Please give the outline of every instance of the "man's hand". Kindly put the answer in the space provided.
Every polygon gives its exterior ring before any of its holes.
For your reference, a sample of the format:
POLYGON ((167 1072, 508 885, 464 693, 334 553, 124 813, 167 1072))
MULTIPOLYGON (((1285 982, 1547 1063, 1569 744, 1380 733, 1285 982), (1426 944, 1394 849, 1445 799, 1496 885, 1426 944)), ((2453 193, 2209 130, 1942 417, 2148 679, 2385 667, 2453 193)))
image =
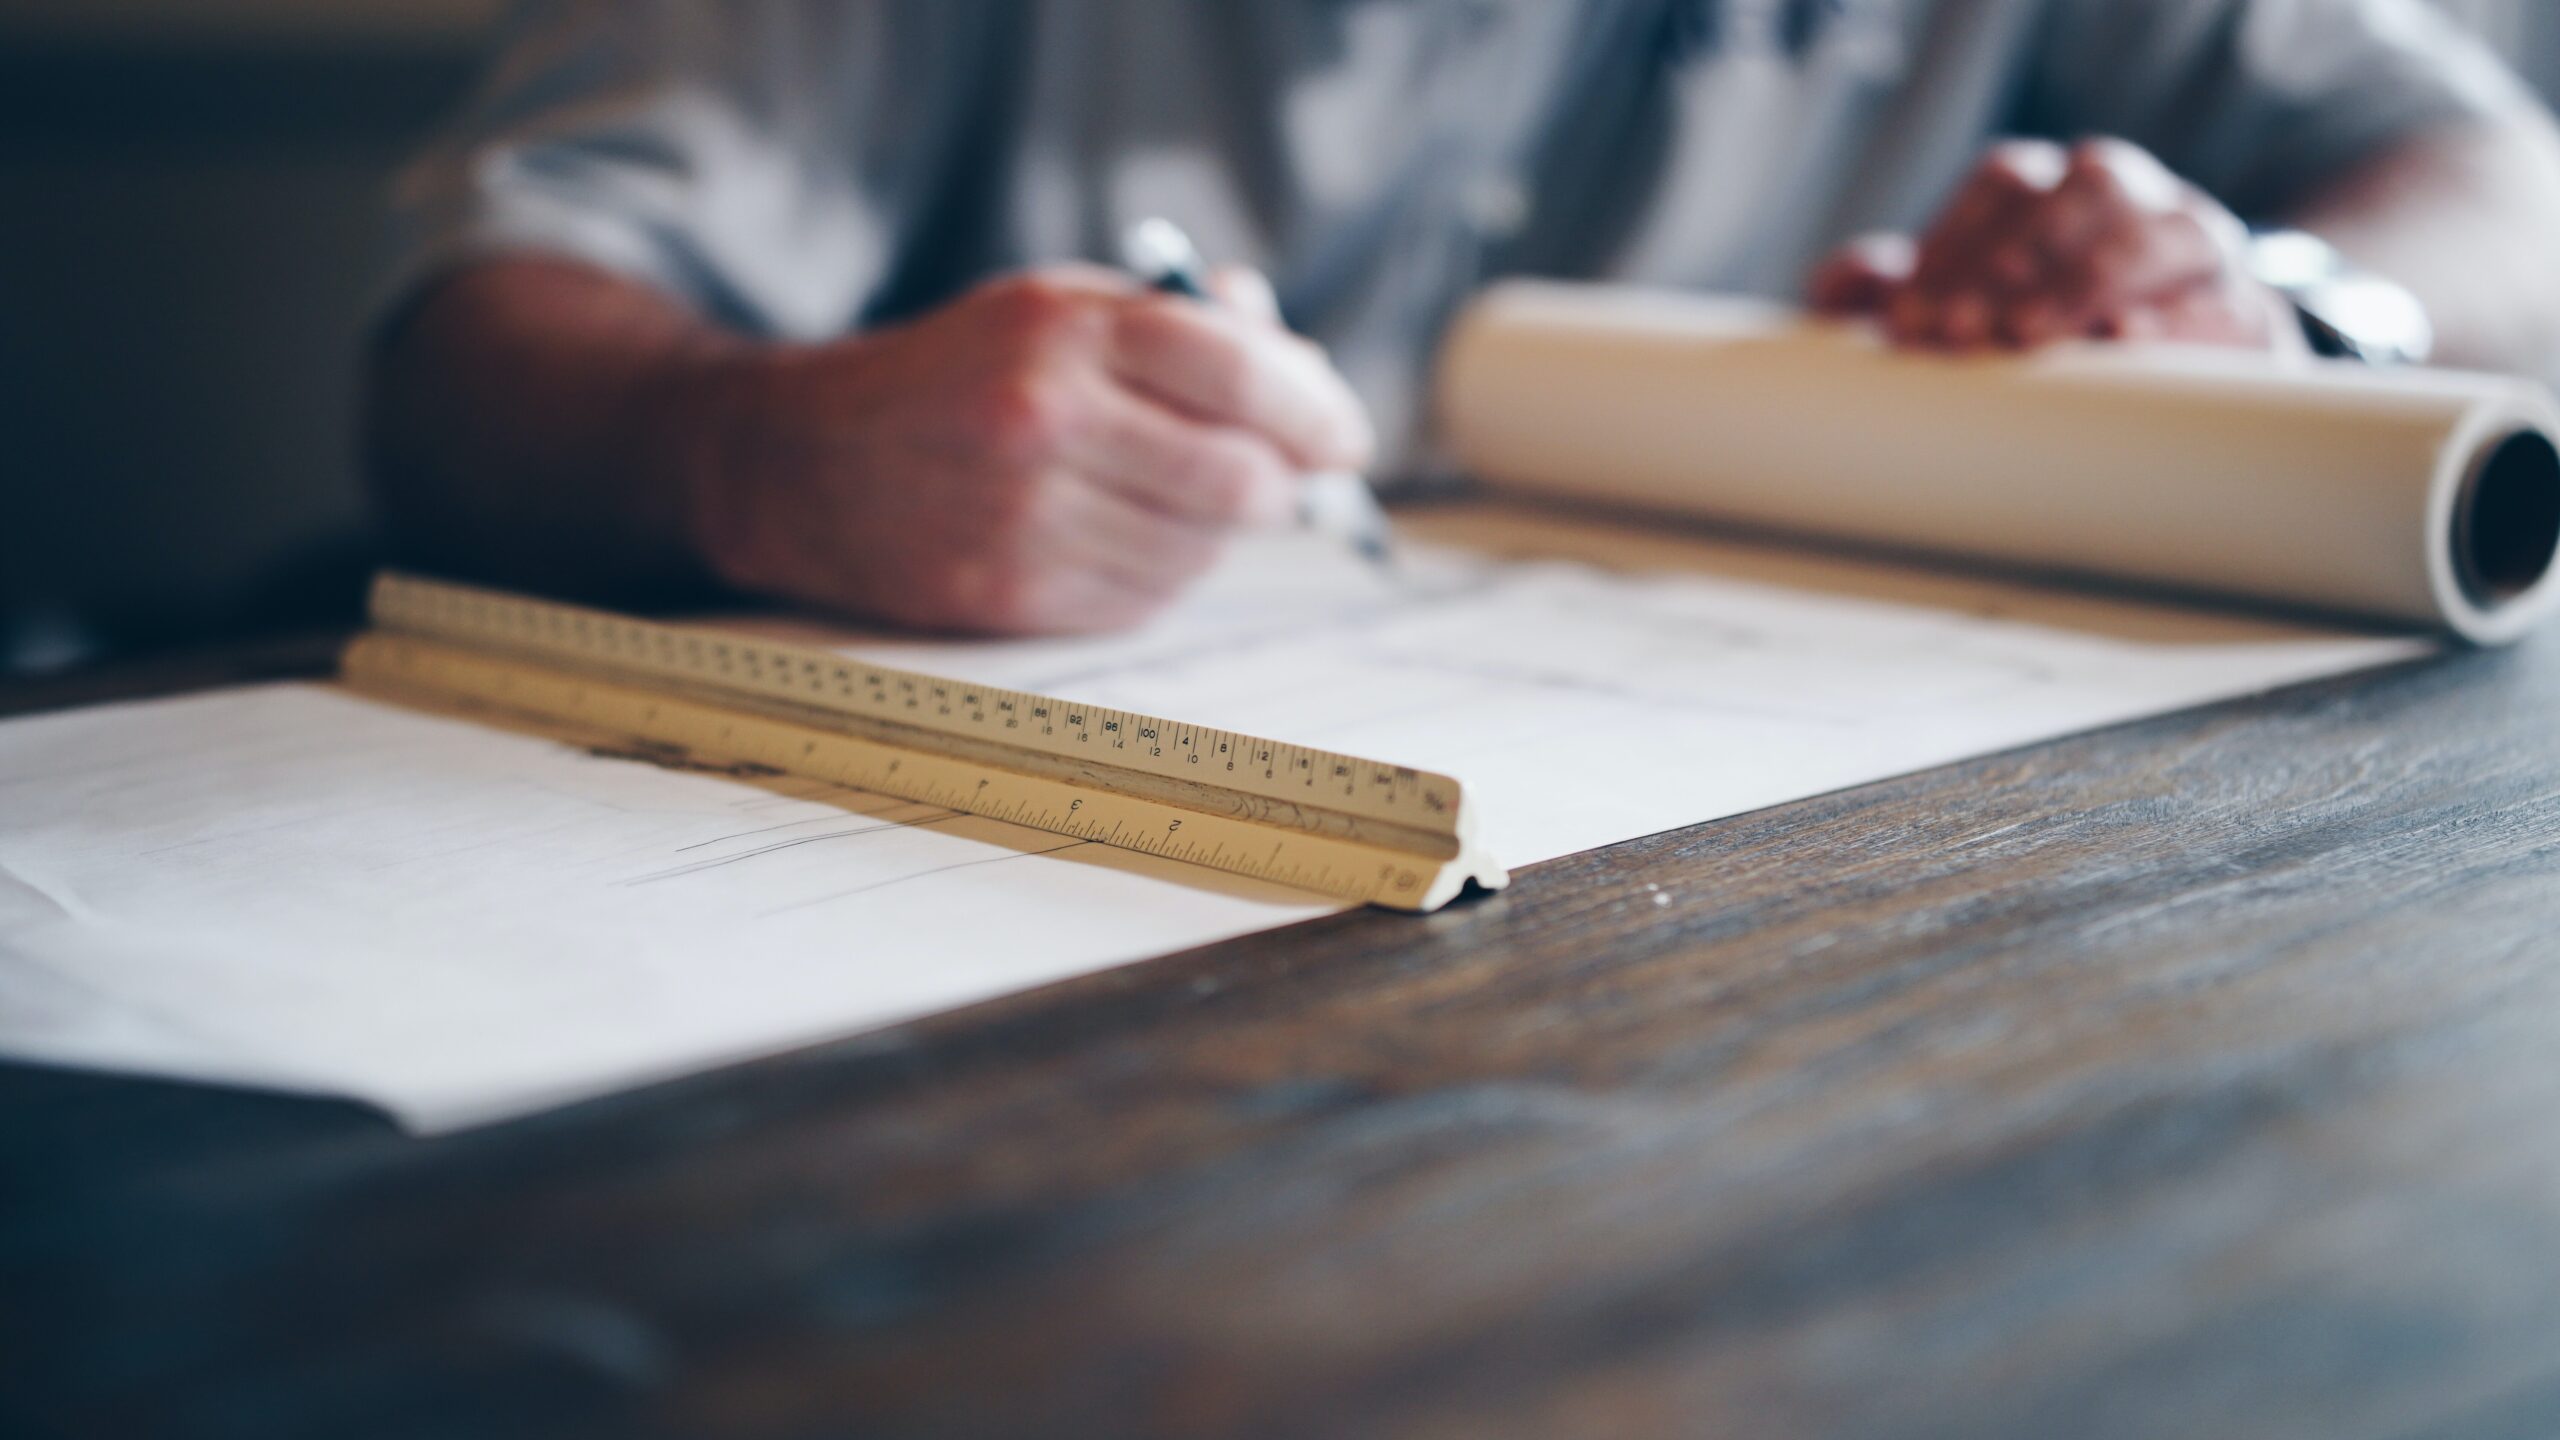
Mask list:
POLYGON ((692 466, 692 528, 708 566, 731 585, 928 628, 1007 633, 1092 631, 1129 625, 1154 611, 1206 568, 1233 531, 1289 517, 1302 473, 1365 465, 1373 443, 1363 408, 1315 347, 1278 326, 1265 288, 1249 275, 1222 275, 1223 307, 1152 293, 1113 271, 1059 266, 999 279, 908 325, 817 348, 730 351, 704 363, 711 440, 692 466))
POLYGON ((2163 339, 2300 353, 2306 346, 2287 303, 2248 274, 2246 228, 2226 208, 2134 144, 2097 138, 2068 149, 2034 140, 2004 144, 1987 155, 1922 239, 1875 235, 1841 248, 1817 269, 1808 287, 1814 308, 1834 315, 1874 315, 1896 344, 1934 349, 2031 348, 2069 339, 2163 339))

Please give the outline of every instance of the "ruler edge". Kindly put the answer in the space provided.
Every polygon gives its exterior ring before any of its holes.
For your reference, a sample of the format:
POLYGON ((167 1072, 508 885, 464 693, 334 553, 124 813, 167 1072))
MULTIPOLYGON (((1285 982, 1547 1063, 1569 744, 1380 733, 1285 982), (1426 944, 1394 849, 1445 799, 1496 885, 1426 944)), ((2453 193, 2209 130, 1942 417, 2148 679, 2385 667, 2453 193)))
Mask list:
MULTIPOLYGON (((543 647, 511 644, 386 616, 386 597, 405 590, 474 598, 557 613, 564 617, 658 632, 672 638, 745 646, 801 664, 834 668, 853 664, 897 680, 979 691, 989 695, 1081 710, 1127 724, 1182 730, 1235 744, 1269 746, 1322 761, 1410 778, 1418 790, 1434 784, 1445 786, 1450 800, 1444 815, 1380 814, 1378 809, 1301 798, 1246 785, 1199 780, 1171 769, 1115 760, 1095 760, 1100 764, 1174 781, 1230 789, 1264 799, 1441 835, 1464 851, 1471 848, 1472 821, 1465 784, 1455 776, 1402 764, 1046 694, 972 682, 851 657, 813 646, 648 619, 516 592, 385 569, 377 572, 368 590, 367 617, 373 628, 418 635, 467 648, 519 653, 546 662, 594 665, 609 678, 634 679, 565 646, 547 653, 543 647)), ((698 677, 689 682, 749 698, 760 697, 940 733, 982 744, 1009 743, 935 725, 925 718, 884 717, 859 708, 831 703, 831 698, 788 695, 698 677)), ((1022 746, 1063 759, 1080 759, 1073 750, 1022 746)))
POLYGON ((795 763, 789 755, 767 759, 740 749, 708 748, 522 699, 503 697, 407 675, 401 656, 450 657, 473 665, 511 671, 578 691, 617 693, 628 700, 776 729, 961 770, 1007 769, 937 751, 910 748, 859 733, 814 727, 790 716, 723 706, 702 695, 676 695, 414 634, 367 630, 350 639, 341 654, 340 682, 357 694, 485 724, 491 717, 522 723, 528 732, 557 738, 582 736, 673 745, 702 760, 745 761, 770 771, 917 803, 1227 874, 1341 904, 1425 914, 1440 908, 1474 882, 1489 892, 1507 885, 1508 875, 1471 844, 1444 858, 1359 839, 1279 826, 1053 775, 1005 770, 1015 781, 1072 792, 1081 791, 1163 814, 1197 817, 1255 831, 1282 833, 1321 850, 1395 861, 1427 877, 1406 900, 1395 899, 1393 889, 1376 883, 1335 888, 1151 847, 979 806, 947 796, 907 792, 918 787, 879 779, 852 779, 795 763))
MULTIPOLYGON (((1352 819, 1444 838, 1452 848, 1445 856, 1349 837, 1325 835, 1308 827, 1279 824, 1149 796, 1137 795, 993 762, 972 760, 921 746, 904 746, 878 737, 813 726, 793 716, 747 706, 730 707, 765 723, 789 726, 889 750, 901 750, 949 763, 988 764, 1027 779, 1082 789, 1165 810, 1182 810, 1257 828, 1295 832, 1315 842, 1411 858, 1432 877, 1415 900, 1403 903, 1374 893, 1362 894, 1321 889, 1207 861, 1173 856, 1017 819, 991 815, 983 817, 1083 839, 1246 878, 1345 904, 1374 906, 1412 913, 1431 913, 1457 897, 1471 883, 1488 893, 1506 887, 1509 872, 1481 848, 1475 838, 1475 815, 1466 802, 1462 781, 1438 773, 1292 744, 1285 748, 1448 784, 1453 798, 1445 831, 1299 801, 1286 802, 1352 819)), ((438 647, 487 662, 505 664, 535 672, 569 674, 583 683, 601 685, 641 694, 653 694, 631 674, 588 673, 588 668, 528 649, 474 644, 466 639, 422 629, 380 623, 374 611, 385 582, 487 596, 501 601, 533 605, 615 623, 637 625, 695 637, 717 633, 661 624, 590 607, 570 605, 492 588, 464 585, 391 571, 379 572, 368 595, 368 616, 378 623, 354 635, 340 651, 339 673, 351 689, 396 701, 405 698, 439 700, 446 706, 478 707, 555 724, 593 726, 591 722, 542 710, 511 706, 476 695, 428 686, 408 686, 384 681, 360 660, 370 642, 386 639, 438 647)), ((1006 694, 1087 709, 1245 742, 1259 741, 1263 738, 1220 730, 1029 692, 1003 690, 1006 694)), ((738 639, 784 655, 832 665, 845 663, 849 657, 808 646, 747 636, 738 639)), ((870 669, 915 680, 994 692, 1000 689, 897 667, 872 665, 868 660, 857 662, 870 669)), ((736 687, 725 691, 706 683, 702 688, 742 699, 762 698, 772 704, 788 704, 767 693, 736 687)), ((1210 789, 1226 788, 1263 799, 1282 799, 1250 790, 1172 776, 1166 779, 1210 789)), ((682 703, 713 705, 703 696, 661 695, 682 703)), ((1155 773, 1094 760, 1098 767, 1148 774, 1155 773)), ((928 800, 965 813, 979 814, 966 806, 928 800)), ((812 775, 829 783, 848 783, 832 777, 812 775)), ((877 720, 854 710, 836 712, 877 720)), ((822 714, 835 707, 815 706, 822 714)), ((635 734, 634 739, 654 738, 635 734)))

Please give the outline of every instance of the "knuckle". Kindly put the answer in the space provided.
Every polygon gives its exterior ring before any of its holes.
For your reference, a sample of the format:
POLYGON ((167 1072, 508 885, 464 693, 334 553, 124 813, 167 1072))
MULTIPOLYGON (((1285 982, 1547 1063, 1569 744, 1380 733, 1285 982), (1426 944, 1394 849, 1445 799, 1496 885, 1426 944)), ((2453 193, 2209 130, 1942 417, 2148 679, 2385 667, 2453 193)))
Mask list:
POLYGON ((2061 260, 2052 267, 2048 283, 2051 296, 2067 305, 2083 305, 2103 289, 2110 273, 2091 252, 2080 252, 2061 260))
POLYGON ((2061 148, 2049 141, 2020 139, 2001 142, 1988 150, 1974 172, 1977 181, 1990 188, 2008 191, 2047 189, 2057 182, 2066 167, 2067 161, 2061 148))
POLYGON ((2121 137, 2102 135, 2082 139, 2070 149, 2070 164, 2074 171, 2105 175, 2127 184, 2139 184, 2169 175, 2167 168, 2144 147, 2121 137))
POLYGON ((2182 206, 2172 212, 2171 223, 2185 242, 2218 259, 2226 269, 2239 273, 2247 269, 2250 238, 2246 223, 2229 211, 2210 202, 2182 206))
POLYGON ((1217 413, 1228 415, 1247 414, 1254 402, 1253 363, 1243 344, 1232 337, 1219 336, 1211 343, 1202 345, 1194 361, 1194 381, 1204 402, 1217 413))
POLYGON ((2191 209, 2182 207, 2147 219, 2150 237, 2154 244, 2185 253, 2199 253, 2213 249, 2216 236, 2205 217, 2191 209))
POLYGON ((997 378, 983 395, 977 422, 999 456, 1014 463, 1028 463, 1052 453, 1060 446, 1072 421, 1071 408, 1061 388, 1032 371, 1024 370, 997 378))
POLYGON ((1022 566, 991 555, 951 569, 942 576, 939 584, 930 593, 938 622, 969 630, 1008 631, 1021 629, 1034 621, 1038 609, 1035 582, 1022 566))
POLYGON ((2084 138, 2074 143, 2069 150, 2069 159, 2073 170, 2097 170, 2114 168, 2124 163, 2127 152, 2135 149, 2129 143, 2117 137, 2101 135, 2084 138))
POLYGON ((1235 437, 1216 437, 1203 442, 1191 460, 1189 482, 1203 517, 1222 524, 1232 524, 1250 517, 1269 468, 1251 443, 1235 437))
POLYGON ((2092 274, 2106 281, 2113 281, 2141 267, 2145 258, 2155 250, 2159 242, 2158 234, 2141 227, 2127 227, 2103 238, 2090 248, 2087 257, 2088 268, 2092 274))
POLYGON ((2072 180, 2128 208, 2149 211, 2167 210, 2179 204, 2185 187, 2175 174, 2143 147, 2121 138, 2102 136, 2081 141, 2072 151, 2072 180))
POLYGON ((1034 272, 1007 277, 990 284, 983 301, 999 334, 1018 344, 1039 345, 1054 339, 1073 322, 1082 310, 1082 297, 1056 281, 1034 272))
POLYGON ((1019 471, 1006 475, 982 495, 977 522, 982 528, 994 553, 1010 557, 1023 551, 1042 530, 1056 484, 1038 471, 1019 471))
POLYGON ((2024 188, 2020 169, 1999 152, 1995 151, 1982 159, 1972 173, 1966 190, 1975 195, 1985 196, 2009 193, 2024 188))
POLYGON ((1016 633, 1039 627, 1048 608, 1039 578, 1026 567, 1015 565, 992 568, 979 579, 976 612, 980 628, 1016 633))

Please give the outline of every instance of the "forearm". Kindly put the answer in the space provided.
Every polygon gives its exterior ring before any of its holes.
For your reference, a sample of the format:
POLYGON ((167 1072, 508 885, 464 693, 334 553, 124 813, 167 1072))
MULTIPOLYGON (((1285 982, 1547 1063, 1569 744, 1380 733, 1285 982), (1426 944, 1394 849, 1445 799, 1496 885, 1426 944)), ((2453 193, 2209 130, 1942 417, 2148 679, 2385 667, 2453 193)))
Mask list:
POLYGON ((2408 287, 2426 305, 2437 332, 2438 362, 2560 380, 2560 245, 2560 136, 2540 113, 2523 113, 2508 119, 2441 132, 2406 143, 2327 187, 2284 217, 2284 222, 2319 234, 2359 263, 2408 287))
POLYGON ((507 583, 614 600, 641 600, 701 592, 710 585, 693 536, 693 487, 708 441, 716 388, 701 382, 720 359, 744 345, 646 287, 576 263, 529 257, 484 261, 451 277, 424 298, 373 358, 366 445, 376 497, 397 554, 408 561, 507 583))

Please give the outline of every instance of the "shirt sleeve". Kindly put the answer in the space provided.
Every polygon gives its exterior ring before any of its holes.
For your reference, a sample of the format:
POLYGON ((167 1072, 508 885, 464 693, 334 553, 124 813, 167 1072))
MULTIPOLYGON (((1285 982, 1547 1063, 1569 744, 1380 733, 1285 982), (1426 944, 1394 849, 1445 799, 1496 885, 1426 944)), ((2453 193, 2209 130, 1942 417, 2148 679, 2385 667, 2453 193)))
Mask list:
POLYGON ((744 333, 811 339, 846 329, 892 265, 896 217, 912 167, 901 163, 902 125, 916 113, 891 77, 890 8, 663 0, 535 0, 515 6, 489 72, 460 115, 398 179, 393 193, 394 257, 385 309, 394 312, 440 274, 485 255, 532 252, 576 259, 649 283, 744 333))
POLYGON ((2427 130, 2503 113, 2538 103, 2484 45, 2421 0, 2051 0, 2022 97, 2018 130, 2063 139, 2108 133, 2136 141, 2249 218, 2268 218, 2371 155, 2427 130))

